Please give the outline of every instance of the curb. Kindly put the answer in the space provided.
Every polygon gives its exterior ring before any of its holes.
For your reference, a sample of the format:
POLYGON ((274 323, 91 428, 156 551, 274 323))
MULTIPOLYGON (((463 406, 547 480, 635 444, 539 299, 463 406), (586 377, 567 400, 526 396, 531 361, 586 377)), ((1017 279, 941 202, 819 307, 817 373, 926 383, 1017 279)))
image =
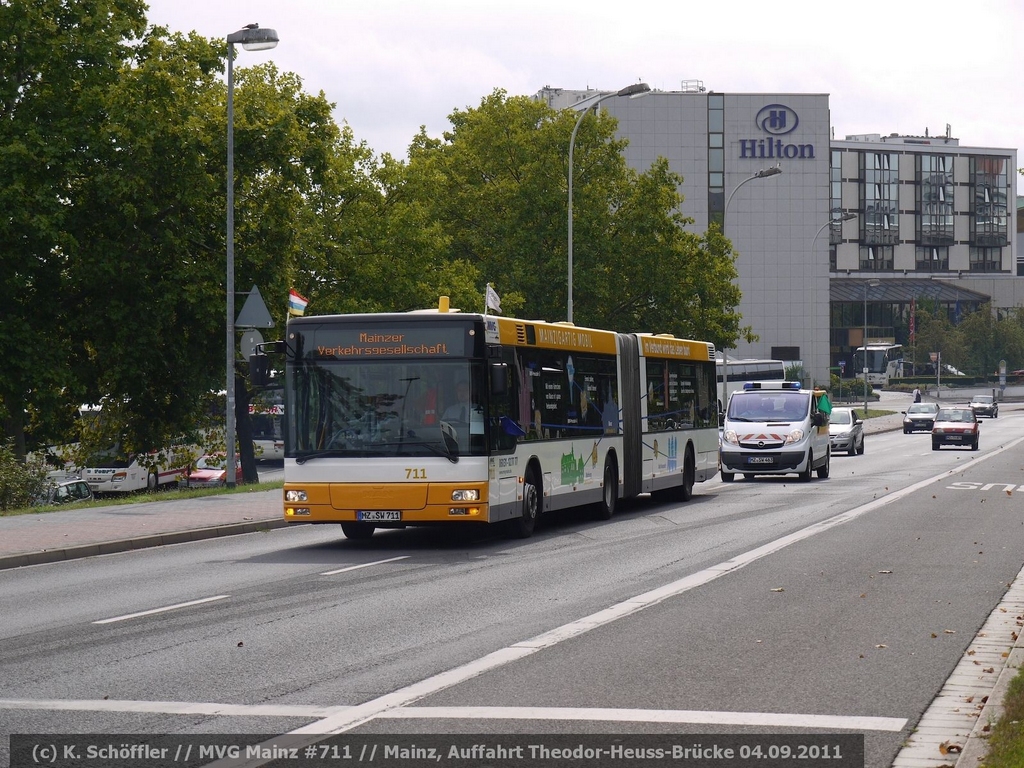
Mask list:
MULTIPOLYGON (((955 768, 976 768, 986 759, 989 750, 988 738, 995 723, 1003 716, 1005 708, 1004 702, 1009 686, 1024 665, 1024 641, 1018 636, 992 691, 989 695, 956 763, 955 768)), ((1018 627, 1022 626, 1022 619, 1017 615, 1016 622, 1018 627)))
POLYGON ((65 561, 100 555, 111 554, 148 548, 203 540, 233 535, 257 532, 286 527, 290 524, 282 518, 216 526, 205 528, 191 529, 119 540, 54 549, 0 556, 0 570, 65 561))

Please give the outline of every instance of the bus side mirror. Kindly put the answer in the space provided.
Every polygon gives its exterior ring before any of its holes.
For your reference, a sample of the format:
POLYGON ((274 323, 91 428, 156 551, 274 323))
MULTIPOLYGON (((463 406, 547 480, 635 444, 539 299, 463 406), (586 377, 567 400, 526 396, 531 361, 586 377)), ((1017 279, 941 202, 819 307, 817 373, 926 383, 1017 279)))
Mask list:
POLYGON ((504 362, 492 362, 489 369, 490 375, 490 390, 493 395, 500 396, 507 394, 508 390, 508 364, 504 362))
POLYGON ((255 354, 249 357, 250 369, 250 378, 251 382, 254 387, 264 387, 269 385, 270 381, 270 365, 268 356, 265 354, 255 354))

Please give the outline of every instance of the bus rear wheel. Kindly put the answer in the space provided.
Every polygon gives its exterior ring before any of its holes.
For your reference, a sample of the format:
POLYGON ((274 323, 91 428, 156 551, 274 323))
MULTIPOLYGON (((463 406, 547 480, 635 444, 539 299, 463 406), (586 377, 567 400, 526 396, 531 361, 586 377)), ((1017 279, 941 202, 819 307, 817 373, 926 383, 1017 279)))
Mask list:
POLYGON ((147 476, 147 490, 152 492, 158 490, 159 486, 159 477, 156 470, 150 470, 147 476))
POLYGON ((611 456, 606 458, 603 475, 602 498, 596 508, 596 517, 600 520, 609 520, 614 514, 616 507, 618 489, 617 476, 617 468, 611 456))
POLYGON ((375 530, 375 526, 367 523, 359 522, 344 522, 340 525, 346 538, 354 540, 365 540, 371 538, 375 530))

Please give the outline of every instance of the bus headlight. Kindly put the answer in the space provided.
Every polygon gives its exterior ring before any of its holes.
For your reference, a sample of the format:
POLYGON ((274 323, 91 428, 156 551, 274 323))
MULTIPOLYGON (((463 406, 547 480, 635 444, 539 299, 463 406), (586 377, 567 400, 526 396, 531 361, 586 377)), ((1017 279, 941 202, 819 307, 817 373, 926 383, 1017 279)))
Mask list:
POLYGON ((462 490, 454 490, 452 493, 452 501, 478 501, 480 497, 479 489, 464 489, 462 490))
POLYGON ((304 490, 285 490, 285 502, 303 502, 307 501, 307 492, 304 490))

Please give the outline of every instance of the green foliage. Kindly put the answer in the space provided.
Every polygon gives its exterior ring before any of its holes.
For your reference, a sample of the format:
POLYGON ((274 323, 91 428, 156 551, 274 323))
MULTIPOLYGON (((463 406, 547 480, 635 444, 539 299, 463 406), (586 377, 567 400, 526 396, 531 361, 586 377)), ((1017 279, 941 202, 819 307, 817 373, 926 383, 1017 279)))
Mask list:
MULTIPOLYGON (((0 339, 0 417, 19 457, 38 445, 75 445, 77 457, 115 445, 128 455, 181 440, 208 448, 223 443, 223 412, 211 424, 203 399, 225 386, 226 98, 224 41, 145 28, 145 6, 136 0, 44 1, 0 5, 0 63, 11 76, 0 83, 0 146, 5 173, 0 202, 11 215, 0 218, 0 297, 7 311, 0 339), (102 429, 75 430, 79 403, 105 403, 102 429)), ((568 143, 578 115, 496 90, 475 109, 455 110, 443 140, 415 136, 407 163, 379 156, 333 120, 327 99, 303 93, 300 78, 238 51, 234 73, 234 277, 240 296, 257 284, 283 337, 287 291, 293 287, 310 299, 309 314, 411 310, 434 306, 441 294, 462 310, 482 312, 486 282, 500 293, 505 314, 558 320, 566 316, 568 143)), ((680 179, 662 159, 640 174, 626 166, 614 119, 603 112, 583 118, 574 149, 574 318, 578 324, 629 330, 666 332, 728 346, 751 331, 740 326, 732 244, 715 228, 699 236, 678 213, 680 179)), ((247 435, 246 363, 235 360, 238 436, 247 435)), ((240 450, 248 477, 252 458, 244 438, 240 450)))
POLYGON ((16 508, 27 507, 45 488, 47 469, 45 463, 33 457, 24 463, 15 454, 13 440, 8 439, 0 443, 0 513, 16 508))

